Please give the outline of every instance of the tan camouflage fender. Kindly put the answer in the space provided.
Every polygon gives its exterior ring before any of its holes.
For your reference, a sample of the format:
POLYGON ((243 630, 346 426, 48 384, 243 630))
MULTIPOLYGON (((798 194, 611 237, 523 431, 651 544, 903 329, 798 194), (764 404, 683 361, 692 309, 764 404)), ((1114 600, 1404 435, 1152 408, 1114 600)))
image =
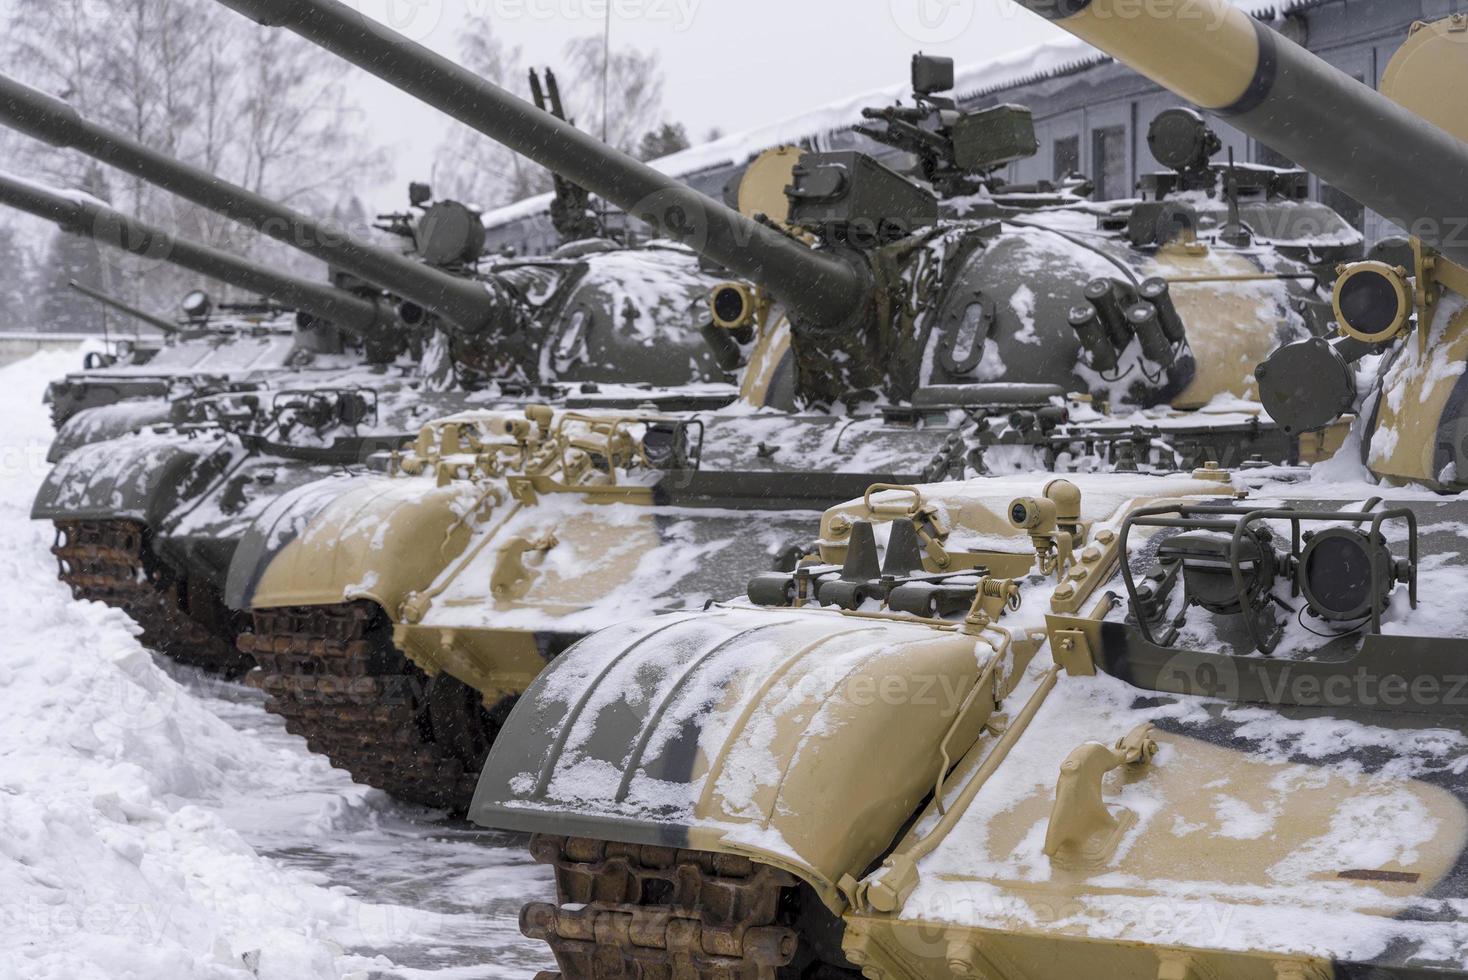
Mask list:
POLYGON ((840 906, 838 879, 848 868, 861 867, 884 853, 945 767, 942 746, 955 758, 976 741, 1015 669, 1014 650, 995 635, 933 630, 846 614, 723 608, 704 615, 675 614, 611 628, 551 664, 532 686, 512 720, 511 730, 536 729, 541 737, 501 739, 485 771, 469 818, 490 826, 741 853, 793 872, 810 882, 833 909, 840 906))
POLYGON ((395 613, 408 593, 426 586, 463 551, 470 536, 470 519, 477 511, 493 507, 483 488, 464 482, 437 487, 419 480, 394 480, 376 476, 316 483, 281 499, 249 530, 237 551, 229 575, 225 598, 233 609, 256 609, 335 604, 362 599, 395 613))

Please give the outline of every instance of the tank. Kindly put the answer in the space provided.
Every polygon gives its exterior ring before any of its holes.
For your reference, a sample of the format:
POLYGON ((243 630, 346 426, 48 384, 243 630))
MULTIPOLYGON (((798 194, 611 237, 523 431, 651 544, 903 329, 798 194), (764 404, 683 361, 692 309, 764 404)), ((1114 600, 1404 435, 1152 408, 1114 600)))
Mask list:
MULTIPOLYGON (((109 351, 85 355, 81 369, 49 383, 45 396, 57 434, 48 450, 48 461, 55 462, 78 447, 168 420, 173 398, 216 389, 251 387, 293 369, 309 370, 316 362, 336 360, 330 345, 323 348, 319 332, 300 330, 296 314, 270 302, 216 304, 205 290, 192 290, 182 299, 180 316, 174 321, 152 316, 101 292, 85 291, 102 305, 151 324, 155 319, 172 330, 159 345, 142 345, 132 339, 111 339, 109 351)), ((72 289, 86 289, 73 282, 72 289)))
MULTIPOLYGON (((1299 46, 1224 5, 1210 2, 1208 20, 1221 34, 1176 18, 1163 18, 1151 31, 1128 40, 1119 38, 1090 10, 1056 20, 1060 26, 1086 38, 1164 85, 1219 113, 1239 129, 1277 148, 1414 236, 1409 243, 1388 244, 1374 263, 1356 267, 1337 281, 1332 305, 1340 330, 1337 338, 1287 346, 1260 366, 1261 395, 1283 427, 1299 432, 1327 423, 1351 410, 1361 387, 1358 370, 1383 353, 1390 398, 1371 398, 1361 409, 1367 423, 1358 440, 1364 465, 1381 478, 1461 491, 1465 469, 1461 371, 1424 367, 1432 348, 1451 361, 1457 331, 1451 306, 1439 308, 1437 294, 1462 292, 1457 270, 1468 258, 1468 246, 1456 232, 1467 194, 1459 180, 1468 174, 1468 128, 1440 102, 1443 80, 1460 80, 1462 64, 1449 42, 1454 22, 1418 25, 1383 74, 1380 93, 1330 67, 1299 46), (1309 106, 1312 110, 1303 126, 1283 105, 1309 106), (1416 324, 1416 354, 1399 340, 1416 324), (1361 122, 1368 119, 1373 139, 1362 138, 1361 122)), ((1039 2, 1025 5, 1049 17, 1055 10, 1039 2)))
MULTIPOLYGON (((1461 665, 1468 639, 1460 608, 1462 489, 1435 469, 1404 477, 1394 453, 1359 450, 1382 439, 1381 403, 1399 413, 1396 438, 1430 460, 1449 410, 1418 390, 1457 384, 1465 368, 1451 351, 1464 320, 1459 262, 1428 239, 1415 238, 1411 277, 1379 258, 1346 269, 1334 288, 1341 332, 1371 333, 1380 361, 1347 445, 1309 474, 1204 467, 1189 475, 1026 474, 931 485, 879 488, 823 514, 816 544, 792 572, 754 576, 741 595, 701 612, 632 619, 578 643, 541 674, 504 723, 469 814, 477 823, 532 833, 531 851, 555 870, 559 901, 525 906, 521 931, 548 942, 564 977, 605 977, 666 971, 750 978, 833 970, 873 977, 1465 977, 1461 866, 1468 825, 1461 665)), ((1381 145, 1403 156, 1401 172, 1383 171, 1367 206, 1411 200, 1447 215, 1412 186, 1433 160, 1454 174, 1468 149, 1435 126, 1443 86, 1468 71, 1459 17, 1416 27, 1375 93, 1219 2, 1151 12, 1144 30, 1117 24, 1107 3, 1066 5, 1083 12, 1059 21, 1174 88, 1258 62, 1275 74, 1248 87, 1261 140, 1277 127, 1358 135, 1319 152, 1369 169, 1381 145)))
POLYGON ((200 630, 188 628, 186 610, 205 608, 202 596, 187 597, 181 576, 170 576, 144 553, 147 524, 122 520, 129 506, 115 481, 119 468, 133 467, 155 493, 146 503, 155 522, 176 502, 177 483, 188 473, 198 494, 220 473, 203 462, 217 456, 218 444, 205 430, 211 422, 239 426, 271 402, 270 388, 331 384, 338 393, 378 378, 402 343, 395 313, 380 299, 274 271, 253 262, 172 235, 122 214, 85 195, 60 191, 10 175, 0 174, 0 202, 57 224, 64 231, 152 259, 165 261, 240 288, 268 294, 297 307, 293 315, 277 305, 225 311, 239 318, 226 330, 210 322, 214 304, 200 291, 186 300, 187 327, 171 327, 189 339, 171 345, 144 366, 100 368, 64 382, 63 397, 94 402, 67 419, 50 451, 54 467, 36 507, 58 526, 57 554, 62 577, 81 598, 100 599, 128 610, 143 627, 148 641, 191 662, 220 662, 237 671, 245 664, 236 651, 209 644, 200 630), (129 434, 173 423, 170 433, 129 434), (358 344, 358 352, 344 352, 343 337, 358 344), (76 492, 79 483, 94 490, 90 499, 76 492))
POLYGON ((630 308, 603 312, 604 328, 587 335, 588 358, 573 360, 564 377, 545 375, 555 367, 549 353, 567 340, 562 319, 546 308, 576 292, 597 287, 579 282, 615 260, 593 254, 479 274, 484 238, 476 213, 458 202, 421 200, 402 230, 411 237, 413 257, 373 244, 155 150, 82 117, 72 106, 0 75, 0 122, 35 138, 81 152, 258 231, 398 298, 399 316, 426 337, 441 333, 462 384, 477 388, 504 380, 533 385, 543 380, 601 381, 614 361, 622 383, 685 383, 690 373, 682 358, 671 358, 668 348, 680 348, 698 363, 694 373, 701 380, 719 380, 717 370, 696 332, 668 329, 659 307, 687 304, 689 291, 701 295, 705 284, 687 253, 637 252, 636 256, 655 266, 668 257, 665 276, 650 271, 630 308), (654 349, 664 357, 647 356, 654 349))
MULTIPOLYGON (((293 485, 364 467, 372 452, 411 440, 425 420, 504 400, 523 405, 527 391, 542 399, 595 396, 613 404, 662 404, 675 387, 681 404, 724 404, 736 395, 705 339, 685 321, 717 280, 702 270, 693 252, 672 244, 630 250, 594 245, 577 253, 480 269, 477 214, 459 205, 419 196, 409 214, 388 221, 411 237, 415 258, 362 242, 85 121, 67 106, 8 80, 0 80, 0 116, 27 132, 78 148, 284 240, 333 265, 339 276, 371 277, 398 298, 393 312, 368 303, 397 327, 390 359, 330 376, 296 374, 254 395, 211 384, 200 396, 144 412, 137 402, 110 406, 72 418, 60 444, 71 450, 48 475, 33 508, 33 517, 57 524, 59 572, 80 596, 119 604, 147 622, 149 642, 180 659, 237 671, 249 665, 234 649, 234 616, 218 602, 233 549, 249 516, 293 485), (129 433, 162 422, 168 430, 129 433)), ((131 238, 143 229, 123 223, 131 238)))
MULTIPOLYGON (((1095 278, 1126 278, 1109 256, 1092 254, 1090 267, 1077 269, 1076 236, 1009 234, 1001 223, 940 223, 936 196, 863 155, 848 152, 802 154, 792 171, 789 223, 802 229, 815 248, 777 228, 728 208, 595 140, 338 2, 293 4, 280 0, 231 0, 227 5, 266 25, 284 26, 363 68, 651 225, 661 235, 688 243, 773 303, 789 329, 799 399, 806 405, 859 404, 874 399, 907 400, 919 386, 974 379, 959 361, 945 367, 936 356, 943 345, 970 348, 974 326, 991 326, 996 343, 988 379, 1076 385, 1083 347, 1066 316, 1080 298, 1076 290, 1095 278), (1028 343, 1027 319, 1014 311, 1013 294, 1024 284, 990 266, 1033 269, 1037 278, 1056 286, 1033 294, 1038 343, 1028 343), (997 309, 991 325, 973 293, 982 291, 997 309)), ((1251 261, 1229 266, 1221 255, 1189 256, 1180 248, 1157 248, 1155 273, 1176 274, 1173 259, 1192 268, 1200 325, 1190 337, 1196 354, 1117 394, 1134 403, 1205 402, 1220 390, 1219 380, 1197 381, 1189 365, 1221 362, 1241 338, 1215 304, 1219 275, 1278 275, 1251 261)), ((1242 359, 1251 366, 1274 346, 1273 334, 1261 340, 1253 316, 1245 333, 1264 349, 1242 359)), ((1124 295, 1105 309, 1120 315, 1137 297, 1124 295)), ((1113 333, 1116 344, 1129 335, 1118 319, 1113 333)), ((1100 343, 1102 374, 1111 361, 1100 343)), ((1191 308, 1190 297, 1173 301, 1191 308)), ((1094 219, 1081 230, 1095 232, 1094 219)))
MULTIPOLYGON (((52 450, 53 461, 72 447, 110 433, 97 410, 121 401, 150 400, 127 406, 135 419, 163 420, 168 409, 163 398, 173 385, 252 384, 291 370, 339 370, 349 363, 390 361, 401 347, 403 334, 392 311, 374 296, 283 274, 208 246, 199 245, 123 215, 85 194, 61 191, 12 175, 0 173, 0 203, 50 221, 65 231, 132 254, 170 263, 245 290, 271 296, 282 305, 238 311, 251 314, 256 323, 237 321, 231 330, 210 319, 214 306, 205 293, 195 293, 186 300, 184 324, 168 323, 101 295, 101 300, 149 323, 169 337, 162 350, 137 363, 93 363, 85 372, 53 384, 47 394, 60 435, 52 450), (363 353, 342 358, 344 343, 356 345, 363 353), (286 315, 287 307, 299 312, 294 321, 286 315), (69 423, 84 413, 88 417, 67 429, 69 423)), ((99 294, 73 283, 72 287, 98 298, 99 294)))
MULTIPOLYGON (((1227 242, 1201 219, 1184 234, 1131 240, 1116 209, 1064 194, 1068 208, 992 204, 976 219, 944 217, 938 194, 859 154, 769 154, 729 194, 741 210, 711 200, 625 157, 336 4, 229 4, 261 20, 291 27, 697 249, 704 258, 746 279, 713 290, 705 332, 738 374, 742 399, 730 408, 678 413, 564 411, 543 405, 511 419, 470 415, 434 423, 378 477, 300 490, 258 519, 231 563, 225 601, 255 618, 242 646, 260 660, 271 707, 336 762, 374 784, 417 801, 462 810, 480 764, 512 705, 543 666, 579 637, 634 610, 687 609, 740 589, 748 575, 804 553, 817 514, 877 483, 901 484, 1031 466, 1176 470, 1216 460, 1304 461, 1341 432, 1289 437, 1242 405, 1254 364, 1282 340, 1324 332, 1326 304, 1310 269, 1265 240, 1227 242), (1151 353, 1121 324, 1131 314, 1151 353), (377 717, 393 732, 371 739, 377 717)), ((1334 215, 1322 247, 1359 248, 1359 238, 1334 215)))

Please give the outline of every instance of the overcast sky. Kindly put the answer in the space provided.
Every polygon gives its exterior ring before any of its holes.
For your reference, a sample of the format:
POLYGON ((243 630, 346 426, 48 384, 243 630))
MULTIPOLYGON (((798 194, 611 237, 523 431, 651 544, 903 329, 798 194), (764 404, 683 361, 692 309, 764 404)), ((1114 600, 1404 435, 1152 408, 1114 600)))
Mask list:
MULTIPOLYGON (((911 54, 920 49, 971 64, 1061 35, 1010 0, 350 0, 354 5, 448 57, 457 57, 457 40, 464 32, 487 30, 524 49, 526 65, 559 65, 566 40, 600 32, 609 6, 613 44, 627 44, 659 52, 665 75, 664 115, 685 125, 695 141, 714 127, 733 132, 821 106, 864 90, 905 81, 911 54)), ((430 156, 444 133, 444 117, 364 73, 353 71, 354 83, 375 130, 392 150, 396 171, 390 182, 372 192, 372 206, 397 208, 405 198, 407 181, 427 176, 430 156)))

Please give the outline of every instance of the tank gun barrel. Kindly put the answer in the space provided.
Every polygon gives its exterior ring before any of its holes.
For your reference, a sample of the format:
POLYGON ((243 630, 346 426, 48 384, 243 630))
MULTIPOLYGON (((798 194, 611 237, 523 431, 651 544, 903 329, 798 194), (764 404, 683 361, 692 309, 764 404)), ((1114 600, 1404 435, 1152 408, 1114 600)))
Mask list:
POLYGON ((436 270, 390 250, 363 242, 280 204, 97 125, 64 102, 0 74, 0 121, 30 136, 60 147, 69 147, 165 189, 200 206, 240 222, 324 262, 400 296, 467 329, 478 331, 491 326, 501 306, 480 284, 436 270))
POLYGON ((832 255, 818 253, 774 229, 755 222, 499 88, 441 56, 401 36, 338 0, 219 0, 227 6, 267 26, 283 26, 381 78, 514 151, 533 160, 692 247, 739 276, 762 286, 789 307, 797 321, 819 327, 837 327, 861 308, 869 291, 863 271, 832 255))
POLYGON ((1394 222, 1459 264, 1468 264, 1468 242, 1459 232, 1460 216, 1468 213, 1468 145, 1378 91, 1337 69, 1224 0, 1202 0, 1191 4, 1145 5, 1142 11, 1126 0, 1018 0, 1022 5, 1092 44, 1185 99, 1225 118, 1228 122, 1394 222))
POLYGON ((181 331, 178 325, 134 307, 101 291, 95 290, 73 279, 68 282, 68 287, 74 291, 95 301, 100 304, 153 327, 166 334, 176 334, 181 331))
POLYGON ((63 230, 143 257, 165 261, 249 291, 271 296, 278 301, 357 335, 368 336, 376 333, 392 314, 372 301, 322 283, 274 271, 259 264, 213 248, 175 237, 153 226, 120 213, 84 195, 69 194, 0 171, 0 202, 55 224, 63 230))

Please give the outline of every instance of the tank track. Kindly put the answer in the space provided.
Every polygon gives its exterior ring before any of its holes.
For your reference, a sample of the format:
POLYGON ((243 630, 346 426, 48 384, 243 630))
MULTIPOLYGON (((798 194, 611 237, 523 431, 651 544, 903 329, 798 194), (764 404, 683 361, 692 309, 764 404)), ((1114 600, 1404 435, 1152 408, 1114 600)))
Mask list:
POLYGON ((213 597, 190 594, 188 583, 165 569, 148 548, 146 527, 136 521, 55 521, 56 536, 51 550, 58 563, 59 578, 69 586, 76 599, 97 601, 126 612, 142 629, 142 643, 176 661, 230 677, 242 676, 254 663, 236 647, 229 612, 213 597))
POLYGON ((797 882, 791 874, 741 857, 660 846, 623 844, 596 840, 536 835, 529 846, 535 859, 554 868, 559 904, 529 903, 521 909, 521 933, 548 943, 561 972, 541 972, 535 980, 773 980, 815 973, 796 965, 801 944, 792 909, 797 882))
POLYGON ((362 782, 404 801, 461 814, 468 810, 483 762, 508 705, 491 715, 467 686, 445 675, 432 679, 392 646, 390 625, 376 606, 362 602, 343 605, 262 610, 254 612, 254 632, 240 636, 240 649, 254 658, 262 672, 255 684, 267 695, 266 709, 284 718, 288 732, 307 738, 308 746, 362 782))

